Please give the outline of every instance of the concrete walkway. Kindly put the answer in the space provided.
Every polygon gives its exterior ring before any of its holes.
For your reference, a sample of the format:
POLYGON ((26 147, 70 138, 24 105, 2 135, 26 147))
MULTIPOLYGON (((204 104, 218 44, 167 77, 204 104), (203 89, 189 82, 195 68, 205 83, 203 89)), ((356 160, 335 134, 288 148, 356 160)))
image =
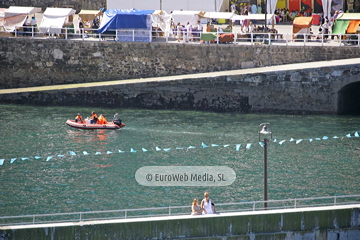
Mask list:
POLYGON ((295 213, 313 212, 320 211, 329 211, 349 209, 360 209, 360 204, 352 204, 350 205, 327 206, 315 207, 297 208, 285 209, 269 210, 255 211, 237 212, 223 213, 203 215, 196 215, 194 216, 190 215, 168 216, 152 217, 148 217, 121 219, 101 220, 89 221, 69 222, 57 223, 35 224, 20 225, 4 226, 0 226, 0 230, 7 230, 26 229, 39 228, 58 227, 81 226, 87 226, 104 224, 123 223, 150 222, 163 221, 187 219, 194 219, 198 218, 202 219, 209 218, 224 218, 238 216, 250 216, 259 215, 257 216, 274 214, 295 213))

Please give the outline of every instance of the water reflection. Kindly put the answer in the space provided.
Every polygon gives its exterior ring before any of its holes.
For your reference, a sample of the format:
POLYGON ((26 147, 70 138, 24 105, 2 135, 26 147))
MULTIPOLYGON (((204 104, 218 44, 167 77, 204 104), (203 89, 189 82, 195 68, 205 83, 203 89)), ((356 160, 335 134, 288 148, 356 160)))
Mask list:
POLYGON ((67 129, 68 137, 71 141, 72 139, 73 143, 80 144, 84 144, 93 143, 101 145, 106 145, 106 142, 109 136, 111 131, 117 131, 115 130, 87 130, 73 129, 69 129, 68 131, 67 129))

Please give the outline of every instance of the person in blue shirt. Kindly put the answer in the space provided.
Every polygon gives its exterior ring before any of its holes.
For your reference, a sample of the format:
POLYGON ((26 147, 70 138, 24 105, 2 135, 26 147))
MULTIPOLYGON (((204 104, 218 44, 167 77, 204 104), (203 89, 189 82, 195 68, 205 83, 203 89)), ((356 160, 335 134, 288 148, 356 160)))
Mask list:
POLYGON ((251 14, 257 14, 257 8, 256 4, 254 4, 252 5, 250 11, 251 9, 251 14))
MULTIPOLYGON (((251 14, 257 14, 257 8, 256 4, 253 4, 250 9, 251 14)), ((254 23, 256 23, 256 20, 253 20, 254 23)))

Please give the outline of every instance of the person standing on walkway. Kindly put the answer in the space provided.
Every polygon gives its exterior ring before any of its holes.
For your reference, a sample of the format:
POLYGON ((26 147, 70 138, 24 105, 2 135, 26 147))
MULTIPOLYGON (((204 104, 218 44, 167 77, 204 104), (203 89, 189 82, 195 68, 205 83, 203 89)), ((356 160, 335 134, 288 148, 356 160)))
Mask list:
POLYGON ((201 207, 203 211, 203 214, 212 214, 216 213, 215 205, 209 197, 209 193, 207 192, 204 193, 204 198, 201 203, 201 207))
POLYGON ((186 33, 187 35, 186 42, 191 41, 192 41, 192 26, 189 21, 188 23, 187 21, 186 28, 186 33))
POLYGON ((179 22, 178 22, 176 27, 177 35, 177 41, 180 42, 182 30, 183 26, 179 24, 181 23, 179 22))
POLYGON ((203 27, 200 21, 198 21, 197 24, 197 29, 198 35, 197 33, 197 38, 200 40, 202 32, 203 32, 203 27))
POLYGON ((324 39, 327 39, 328 38, 329 30, 329 26, 330 28, 329 24, 329 20, 326 19, 324 24, 321 26, 324 39))

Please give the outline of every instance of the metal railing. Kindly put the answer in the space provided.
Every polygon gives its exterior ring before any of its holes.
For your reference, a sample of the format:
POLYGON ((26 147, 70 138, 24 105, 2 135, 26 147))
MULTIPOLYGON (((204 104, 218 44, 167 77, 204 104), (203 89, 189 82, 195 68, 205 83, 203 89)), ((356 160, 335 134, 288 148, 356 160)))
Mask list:
MULTIPOLYGON (((154 42, 177 43, 180 41, 182 43, 207 43, 200 40, 204 33, 195 31, 190 33, 184 32, 179 33, 175 31, 164 32, 158 29, 150 31, 138 30, 110 30, 104 33, 98 33, 97 29, 87 28, 66 28, 56 29, 58 33, 42 33, 37 27, 29 26, 11 33, 1 34, 6 32, 0 31, 0 37, 12 37, 51 38, 75 40, 98 41, 110 40, 132 42, 154 42)), ((221 34, 233 34, 233 40, 227 43, 243 45, 270 44, 278 45, 295 46, 351 46, 360 47, 360 34, 310 34, 303 33, 299 34, 294 34, 286 33, 286 34, 258 32, 247 33, 241 32, 217 32, 212 32, 216 38, 210 43, 221 44, 221 34)))
MULTIPOLYGON (((21 215, 17 216, 4 216, 0 217, 0 226, 19 225, 29 225, 51 223, 78 222, 102 220, 139 218, 150 217, 190 215, 191 210, 191 206, 171 206, 167 207, 156 207, 150 208, 130 209, 97 211, 62 213, 46 214, 21 215)), ((360 195, 345 195, 343 196, 335 196, 321 197, 305 198, 278 200, 258 201, 231 203, 226 203, 216 204, 216 211, 219 213, 241 212, 248 211, 259 211, 264 210, 264 202, 268 203, 266 210, 287 209, 291 209, 308 207, 331 206, 339 205, 360 204, 360 195)))

